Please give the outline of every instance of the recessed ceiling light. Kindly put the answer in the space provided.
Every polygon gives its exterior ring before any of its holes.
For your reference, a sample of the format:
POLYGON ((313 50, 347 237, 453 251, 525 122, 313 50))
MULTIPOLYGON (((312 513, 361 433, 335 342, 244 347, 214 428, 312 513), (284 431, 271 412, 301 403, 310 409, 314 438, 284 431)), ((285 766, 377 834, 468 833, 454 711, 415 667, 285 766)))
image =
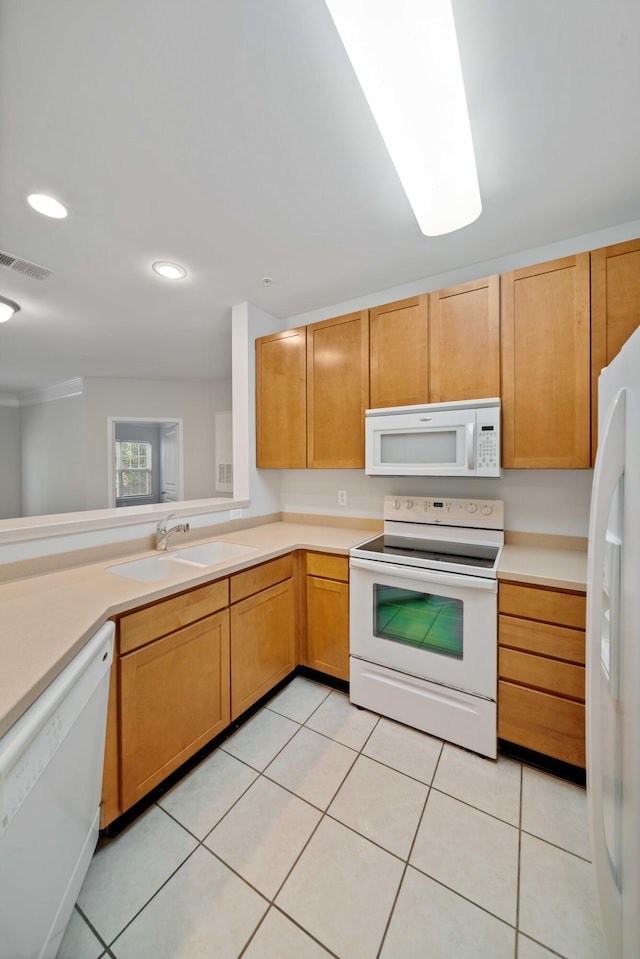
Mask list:
POLYGON ((20 306, 10 299, 0 296, 0 323, 8 321, 16 312, 20 310, 20 306))
POLYGON ((153 263, 152 268, 154 272, 164 278, 176 280, 184 278, 187 274, 186 269, 179 265, 168 261, 160 261, 153 263))
POLYGON ((45 194, 31 194, 27 197, 27 201, 32 208, 43 215, 53 218, 60 219, 67 217, 68 211, 64 205, 54 198, 45 194))

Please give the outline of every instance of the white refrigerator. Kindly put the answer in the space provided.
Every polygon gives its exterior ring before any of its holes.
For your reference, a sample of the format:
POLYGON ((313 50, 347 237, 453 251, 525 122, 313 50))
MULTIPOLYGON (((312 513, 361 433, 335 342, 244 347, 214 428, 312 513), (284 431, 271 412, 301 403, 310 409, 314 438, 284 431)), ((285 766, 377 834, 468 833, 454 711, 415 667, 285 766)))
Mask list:
POLYGON ((640 955, 640 332, 638 328, 599 379, 599 440, 592 495, 589 537, 587 606, 587 778, 589 815, 593 857, 604 930, 611 959, 638 959, 640 955))

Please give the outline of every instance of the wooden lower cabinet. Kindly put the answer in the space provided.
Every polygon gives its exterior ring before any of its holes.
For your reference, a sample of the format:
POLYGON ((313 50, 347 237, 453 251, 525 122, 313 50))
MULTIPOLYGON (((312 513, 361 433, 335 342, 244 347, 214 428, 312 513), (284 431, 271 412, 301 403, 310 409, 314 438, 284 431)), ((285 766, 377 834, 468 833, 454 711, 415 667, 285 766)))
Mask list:
POLYGON ((585 594, 512 583, 499 583, 499 627, 498 738, 579 767, 585 768, 585 594))
POLYGON ((349 606, 348 559, 342 556, 308 553, 306 559, 305 595, 306 603, 306 665, 337 678, 349 680, 349 606))
POLYGON ((295 591, 293 579, 288 579, 243 600, 231 607, 231 718, 234 720, 296 667, 296 638, 295 591))
POLYGON ((331 554, 310 554, 299 578, 298 569, 305 561, 305 553, 290 553, 224 578, 117 616, 117 647, 111 674, 104 767, 101 827, 106 828, 133 806, 303 662, 330 675, 348 680, 348 558, 331 554), (300 582, 308 586, 307 621, 310 656, 300 650, 300 582))
POLYGON ((227 726, 230 722, 229 615, 226 609, 142 647, 122 657, 120 661, 121 783, 122 809, 129 808, 227 726))

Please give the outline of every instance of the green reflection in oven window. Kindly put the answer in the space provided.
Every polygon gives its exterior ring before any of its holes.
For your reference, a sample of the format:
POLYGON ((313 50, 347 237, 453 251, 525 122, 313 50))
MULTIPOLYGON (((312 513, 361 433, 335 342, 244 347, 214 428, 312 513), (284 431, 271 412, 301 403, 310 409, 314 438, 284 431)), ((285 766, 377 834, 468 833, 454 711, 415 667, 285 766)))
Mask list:
POLYGON ((459 659, 463 658, 463 604, 461 600, 382 585, 374 585, 374 632, 377 637, 459 659))

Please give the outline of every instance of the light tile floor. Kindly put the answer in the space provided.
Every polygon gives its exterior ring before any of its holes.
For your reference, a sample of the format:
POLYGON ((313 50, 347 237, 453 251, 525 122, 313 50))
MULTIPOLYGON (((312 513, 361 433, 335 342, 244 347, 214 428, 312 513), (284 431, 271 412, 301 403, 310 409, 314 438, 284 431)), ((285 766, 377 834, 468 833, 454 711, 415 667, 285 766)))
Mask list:
POLYGON ((330 956, 351 959, 604 959, 606 954, 599 922, 587 831, 585 790, 502 757, 495 763, 353 706, 343 693, 298 677, 192 772, 116 838, 99 844, 59 953, 59 959, 322 959, 330 956))

